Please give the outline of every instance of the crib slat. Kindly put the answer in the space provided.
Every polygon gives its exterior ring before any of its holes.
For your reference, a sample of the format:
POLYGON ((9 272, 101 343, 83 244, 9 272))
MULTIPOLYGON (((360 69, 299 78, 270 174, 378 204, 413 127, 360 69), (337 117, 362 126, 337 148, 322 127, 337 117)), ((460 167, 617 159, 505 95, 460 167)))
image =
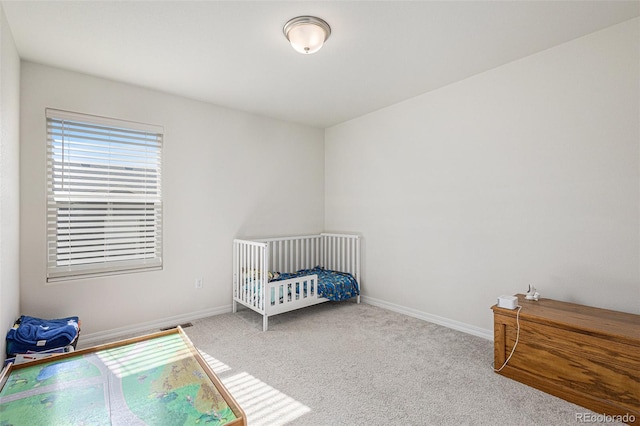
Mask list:
POLYGON ((255 246, 250 246, 247 255, 247 272, 249 279, 249 283, 245 286, 246 298, 245 300, 252 305, 251 301, 252 291, 251 292, 254 279, 253 272, 255 268, 253 264, 255 246))

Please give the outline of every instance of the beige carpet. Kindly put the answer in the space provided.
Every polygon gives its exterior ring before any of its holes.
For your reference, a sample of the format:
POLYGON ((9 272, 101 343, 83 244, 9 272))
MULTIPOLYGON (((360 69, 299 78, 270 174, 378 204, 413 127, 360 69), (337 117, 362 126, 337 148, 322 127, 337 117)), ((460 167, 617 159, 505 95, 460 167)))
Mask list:
POLYGON ((585 409, 496 374, 492 370, 492 342, 473 336, 369 305, 344 302, 318 305, 271 318, 269 332, 261 332, 262 316, 247 310, 196 321, 184 330, 199 349, 246 412, 250 425, 383 425, 392 424, 425 425, 576 425, 576 413, 593 413, 585 409))

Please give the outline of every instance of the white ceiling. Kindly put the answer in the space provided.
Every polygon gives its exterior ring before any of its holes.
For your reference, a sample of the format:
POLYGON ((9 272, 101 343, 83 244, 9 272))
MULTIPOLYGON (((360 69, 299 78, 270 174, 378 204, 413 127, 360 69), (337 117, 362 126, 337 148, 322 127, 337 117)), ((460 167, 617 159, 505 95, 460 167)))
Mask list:
POLYGON ((22 59, 142 86, 279 119, 324 128, 401 101, 640 15, 640 1, 535 1, 278 1, 1 1, 22 59), (318 53, 306 56, 296 53, 288 44, 282 33, 284 22, 298 15, 314 15, 325 19, 332 26, 332 36, 318 53))

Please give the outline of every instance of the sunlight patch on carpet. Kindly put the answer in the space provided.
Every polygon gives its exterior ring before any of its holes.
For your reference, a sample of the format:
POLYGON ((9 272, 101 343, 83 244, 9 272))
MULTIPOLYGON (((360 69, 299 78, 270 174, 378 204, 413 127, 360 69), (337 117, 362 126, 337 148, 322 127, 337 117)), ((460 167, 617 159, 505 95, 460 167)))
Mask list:
POLYGON ((245 413, 249 425, 254 426, 283 426, 311 411, 309 407, 301 403, 245 372, 228 375, 221 375, 221 373, 229 373, 233 368, 218 360, 202 350, 198 349, 199 353, 218 376, 223 384, 245 413))
POLYGON ((221 380, 236 400, 242 409, 244 410, 251 425, 262 425, 275 426, 284 425, 311 411, 310 408, 245 372, 237 374, 221 380))

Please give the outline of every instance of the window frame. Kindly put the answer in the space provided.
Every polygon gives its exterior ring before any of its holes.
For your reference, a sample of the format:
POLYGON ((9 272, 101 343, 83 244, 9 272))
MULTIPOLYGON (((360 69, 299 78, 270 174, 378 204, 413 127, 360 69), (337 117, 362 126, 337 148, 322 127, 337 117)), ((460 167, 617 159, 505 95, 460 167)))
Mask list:
POLYGON ((53 282, 147 271, 156 271, 163 269, 163 219, 162 166, 164 131, 162 126, 75 112, 45 108, 46 130, 46 282, 53 282))

